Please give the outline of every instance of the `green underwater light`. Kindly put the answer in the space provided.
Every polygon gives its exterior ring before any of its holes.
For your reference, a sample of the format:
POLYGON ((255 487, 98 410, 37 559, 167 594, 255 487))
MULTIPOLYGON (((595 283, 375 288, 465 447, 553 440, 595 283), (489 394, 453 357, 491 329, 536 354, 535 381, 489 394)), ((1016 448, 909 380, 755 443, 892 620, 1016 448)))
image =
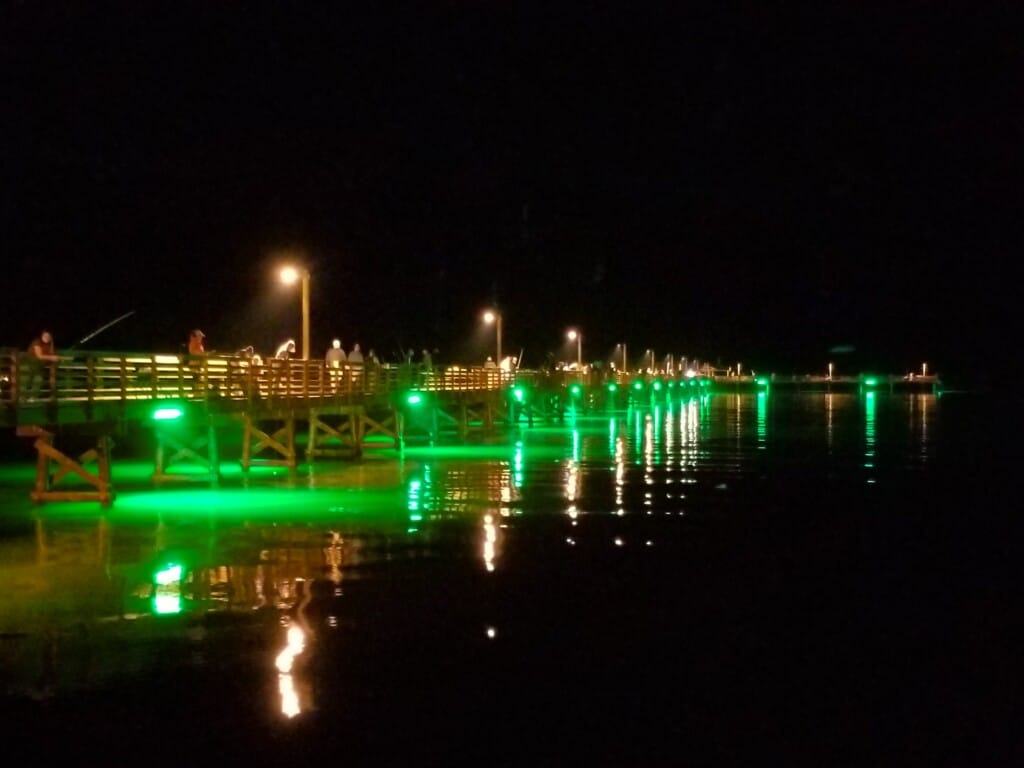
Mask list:
POLYGON ((183 409, 179 407, 160 407, 153 411, 152 415, 152 419, 156 421, 164 421, 180 419, 183 415, 183 409))

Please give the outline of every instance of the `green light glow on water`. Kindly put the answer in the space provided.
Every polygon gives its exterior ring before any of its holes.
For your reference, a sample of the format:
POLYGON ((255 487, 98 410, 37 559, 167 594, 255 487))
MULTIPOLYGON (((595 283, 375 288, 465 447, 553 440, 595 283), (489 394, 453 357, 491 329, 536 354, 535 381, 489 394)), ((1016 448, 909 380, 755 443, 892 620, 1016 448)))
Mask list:
POLYGON ((159 585, 164 586, 181 581, 183 570, 181 565, 177 564, 169 564, 166 568, 157 572, 154 577, 155 583, 159 585))
POLYGON ((164 615, 181 613, 182 609, 182 600, 180 595, 156 595, 153 600, 153 607, 154 613, 164 615))
POLYGON ((523 440, 516 440, 513 462, 512 483, 514 488, 518 489, 522 487, 524 480, 524 461, 523 440))
MULTIPOLYGON (((413 480, 409 482, 408 490, 407 509, 411 512, 418 513, 420 506, 420 500, 421 480, 413 480)), ((418 514, 410 515, 410 519, 421 520, 422 516, 418 514)))
POLYGON ((580 394, 582 390, 581 386, 578 384, 573 384, 570 388, 571 394, 575 396, 580 394))
POLYGON ((607 390, 610 392, 616 392, 618 388, 616 382, 612 382, 607 385, 607 390))
POLYGON ((759 391, 757 397, 757 444, 758 450, 766 450, 767 423, 767 393, 764 391, 759 391))
POLYGON ((152 419, 156 421, 179 420, 183 415, 183 410, 178 407, 162 407, 155 410, 152 415, 152 419))
MULTIPOLYGON (((868 469, 873 469, 875 465, 876 447, 876 394, 872 390, 864 394, 865 419, 864 436, 865 436, 864 467, 868 469)), ((869 477, 867 483, 873 483, 875 478, 869 477)))
POLYGON ((423 400, 423 396, 417 392, 412 392, 407 395, 406 400, 407 404, 415 406, 422 404, 423 400))
POLYGON ((653 387, 654 391, 659 392, 661 391, 662 387, 662 382, 659 380, 655 380, 653 383, 653 387))
POLYGON ((642 381, 638 380, 635 380, 632 386, 634 390, 638 391, 642 391, 644 386, 642 381))

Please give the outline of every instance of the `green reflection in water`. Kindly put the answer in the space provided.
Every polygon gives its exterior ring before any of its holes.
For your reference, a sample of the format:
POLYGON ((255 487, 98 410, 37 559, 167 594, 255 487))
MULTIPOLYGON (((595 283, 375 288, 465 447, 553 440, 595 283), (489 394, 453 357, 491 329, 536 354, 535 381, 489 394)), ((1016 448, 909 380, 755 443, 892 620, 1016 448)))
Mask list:
MULTIPOLYGON (((864 401, 865 407, 865 438, 864 467, 869 469, 874 468, 875 464, 876 446, 876 394, 872 390, 865 393, 864 401)), ((869 477, 868 482, 873 483, 874 479, 869 477)))
POLYGON ((520 439, 515 442, 515 449, 513 459, 512 486, 518 490, 522 487, 524 479, 524 459, 523 440, 520 439))
POLYGON ((766 450, 766 442, 767 428, 766 424, 767 406, 767 392, 762 390, 757 393, 757 436, 758 450, 766 450))

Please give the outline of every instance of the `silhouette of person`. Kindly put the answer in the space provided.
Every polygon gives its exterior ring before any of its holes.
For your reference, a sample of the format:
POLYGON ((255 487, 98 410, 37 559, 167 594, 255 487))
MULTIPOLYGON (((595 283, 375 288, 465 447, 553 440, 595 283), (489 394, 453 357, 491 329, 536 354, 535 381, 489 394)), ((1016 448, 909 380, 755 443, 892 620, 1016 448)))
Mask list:
POLYGON ((202 376, 204 365, 202 358, 206 353, 204 342, 205 335, 200 329, 196 329, 191 332, 188 343, 188 354, 190 357, 188 364, 192 370, 192 376, 194 384, 197 389, 202 387, 202 376))
POLYGON ((342 347, 340 338, 333 339, 331 347, 327 351, 325 357, 325 364, 328 369, 329 376, 332 389, 337 389, 343 375, 342 367, 346 361, 346 353, 342 347))
POLYGON ((294 340, 288 339, 277 348, 275 355, 275 359, 282 360, 288 360, 293 358, 296 352, 296 346, 294 340))
POLYGON ((332 343, 325 356, 325 362, 328 368, 338 369, 342 367, 342 363, 346 362, 346 353, 342 347, 340 339, 335 338, 332 343))
POLYGON ((290 370, 289 361, 296 355, 296 346, 294 340, 288 339, 281 344, 277 349, 274 358, 274 362, 277 369, 274 377, 277 385, 288 390, 290 370))
POLYGON ((26 358, 25 370, 27 382, 27 397, 33 399, 39 397, 44 374, 49 369, 54 369, 46 364, 55 364, 59 359, 55 352, 54 341, 51 333, 44 329, 41 334, 30 342, 26 358))

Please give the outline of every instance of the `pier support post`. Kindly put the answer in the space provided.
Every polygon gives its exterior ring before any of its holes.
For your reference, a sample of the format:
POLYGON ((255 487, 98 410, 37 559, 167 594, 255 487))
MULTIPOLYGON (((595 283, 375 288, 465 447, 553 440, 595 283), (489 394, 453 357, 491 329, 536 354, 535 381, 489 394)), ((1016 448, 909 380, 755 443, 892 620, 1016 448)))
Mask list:
POLYGON ((16 431, 19 436, 35 438, 34 446, 37 452, 36 477, 30 497, 36 504, 52 501, 98 501, 104 506, 109 506, 115 497, 111 481, 109 457, 111 442, 109 434, 101 433, 97 438, 97 445, 83 453, 76 461, 55 447, 55 434, 37 426, 19 426, 16 431), (68 476, 75 476, 85 481, 94 490, 54 490, 55 485, 68 476), (86 464, 96 462, 97 471, 94 475, 86 469, 86 464), (51 475, 51 465, 55 465, 59 468, 51 475))

